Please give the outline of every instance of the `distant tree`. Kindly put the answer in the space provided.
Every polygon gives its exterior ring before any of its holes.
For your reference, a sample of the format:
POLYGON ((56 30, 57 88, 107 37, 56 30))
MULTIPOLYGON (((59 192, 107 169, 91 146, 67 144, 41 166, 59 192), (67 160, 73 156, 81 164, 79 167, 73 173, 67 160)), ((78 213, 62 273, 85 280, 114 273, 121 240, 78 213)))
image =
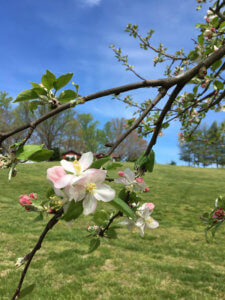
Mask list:
MULTIPOLYGON (((145 149, 147 145, 147 141, 140 137, 139 136, 137 130, 134 130, 117 148, 114 153, 118 153, 123 159, 130 160, 128 161, 137 159, 140 155, 145 149)), ((124 125, 125 125, 126 120, 123 118, 120 119, 118 118, 114 119, 112 119, 112 121, 106 123, 104 127, 105 135, 108 143, 114 143, 121 135, 126 130, 124 125)))

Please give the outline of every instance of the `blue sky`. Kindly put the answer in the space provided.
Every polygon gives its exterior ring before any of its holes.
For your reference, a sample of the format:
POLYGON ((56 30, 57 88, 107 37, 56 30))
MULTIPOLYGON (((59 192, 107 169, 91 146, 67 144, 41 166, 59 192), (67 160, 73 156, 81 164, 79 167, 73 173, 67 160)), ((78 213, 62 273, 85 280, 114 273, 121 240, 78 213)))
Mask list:
MULTIPOLYGON (((0 61, 0 90, 6 91, 14 97, 23 90, 30 88, 29 81, 40 82, 41 76, 47 68, 58 76, 67 72, 74 72, 74 81, 80 85, 80 93, 84 95, 123 84, 139 81, 133 74, 125 71, 124 67, 117 62, 109 46, 111 44, 122 48, 124 54, 128 54, 130 64, 135 65, 135 69, 145 77, 149 79, 163 77, 163 72, 161 68, 154 68, 152 62, 154 54, 140 49, 137 41, 123 31, 128 23, 138 24, 142 33, 146 33, 150 28, 155 30, 152 41, 157 46, 161 42, 168 48, 168 52, 172 53, 181 48, 188 50, 192 48, 193 44, 191 38, 196 36, 198 32, 195 28, 195 23, 201 21, 205 13, 205 9, 199 12, 195 10, 196 0, 159 0, 44 0, 20 0, 18 1, 2 1, 1 8, 0 30, 1 34, 0 61)), ((105 97, 82 106, 76 110, 80 112, 91 112, 101 125, 114 117, 123 117, 128 118, 132 116, 132 110, 128 109, 120 102, 113 102, 110 97, 105 97)), ((159 138, 158 144, 155 148, 156 152, 156 158, 159 163, 168 163, 173 159, 180 164, 178 152, 177 134, 179 130, 179 124, 175 122, 164 133, 163 137, 159 138)), ((148 89, 146 90, 137 90, 132 93, 137 101, 141 101, 154 95, 154 90, 148 89)), ((222 112, 216 115, 211 112, 205 121, 210 124, 215 118, 220 121, 225 118, 222 112)))

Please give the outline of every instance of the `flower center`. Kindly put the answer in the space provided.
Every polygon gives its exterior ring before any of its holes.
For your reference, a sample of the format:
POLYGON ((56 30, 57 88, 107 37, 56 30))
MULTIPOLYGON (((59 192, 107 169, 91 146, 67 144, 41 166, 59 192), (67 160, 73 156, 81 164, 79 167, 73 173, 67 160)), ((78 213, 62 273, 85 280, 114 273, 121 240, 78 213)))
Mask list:
POLYGON ((97 187, 95 183, 90 183, 86 186, 86 190, 91 193, 93 193, 93 189, 94 191, 97 187))
POLYGON ((81 174, 81 167, 80 163, 76 160, 74 160, 73 165, 74 168, 78 176, 79 175, 81 174))

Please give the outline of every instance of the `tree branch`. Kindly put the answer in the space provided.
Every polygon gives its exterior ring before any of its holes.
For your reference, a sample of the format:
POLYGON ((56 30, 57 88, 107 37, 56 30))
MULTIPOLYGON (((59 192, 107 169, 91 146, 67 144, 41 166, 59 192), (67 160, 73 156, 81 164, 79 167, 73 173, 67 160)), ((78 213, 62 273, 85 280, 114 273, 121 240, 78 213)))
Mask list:
POLYGON ((35 254, 41 247, 43 241, 45 237, 49 230, 53 228, 57 223, 59 221, 59 217, 63 214, 63 209, 57 211, 55 215, 53 217, 47 224, 38 241, 32 251, 28 254, 25 257, 27 261, 27 262, 21 275, 21 277, 17 288, 15 293, 12 298, 12 300, 18 299, 16 298, 19 297, 19 296, 22 285, 27 272, 30 264, 35 254))

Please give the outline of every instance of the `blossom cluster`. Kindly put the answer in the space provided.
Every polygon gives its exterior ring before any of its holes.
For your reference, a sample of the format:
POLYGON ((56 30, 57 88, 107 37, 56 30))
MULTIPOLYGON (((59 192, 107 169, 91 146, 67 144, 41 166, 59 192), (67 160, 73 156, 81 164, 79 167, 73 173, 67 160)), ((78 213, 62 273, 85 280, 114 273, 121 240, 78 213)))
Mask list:
POLYGON ((29 204, 30 205, 32 205, 32 200, 37 200, 37 194, 35 193, 30 193, 29 195, 25 194, 24 195, 20 195, 19 200, 19 204, 25 207, 26 210, 30 210, 29 204))
POLYGON ((62 203, 63 203, 64 211, 66 211, 68 207, 68 203, 73 200, 76 202, 82 201, 83 207, 83 212, 85 216, 94 212, 97 206, 97 201, 110 202, 115 196, 115 191, 109 186, 103 183, 106 178, 106 171, 105 170, 89 168, 93 162, 93 155, 90 151, 82 155, 79 161, 77 160, 71 162, 64 160, 61 161, 61 166, 57 166, 47 169, 47 178, 53 185, 56 195, 57 195, 63 198, 62 203))

